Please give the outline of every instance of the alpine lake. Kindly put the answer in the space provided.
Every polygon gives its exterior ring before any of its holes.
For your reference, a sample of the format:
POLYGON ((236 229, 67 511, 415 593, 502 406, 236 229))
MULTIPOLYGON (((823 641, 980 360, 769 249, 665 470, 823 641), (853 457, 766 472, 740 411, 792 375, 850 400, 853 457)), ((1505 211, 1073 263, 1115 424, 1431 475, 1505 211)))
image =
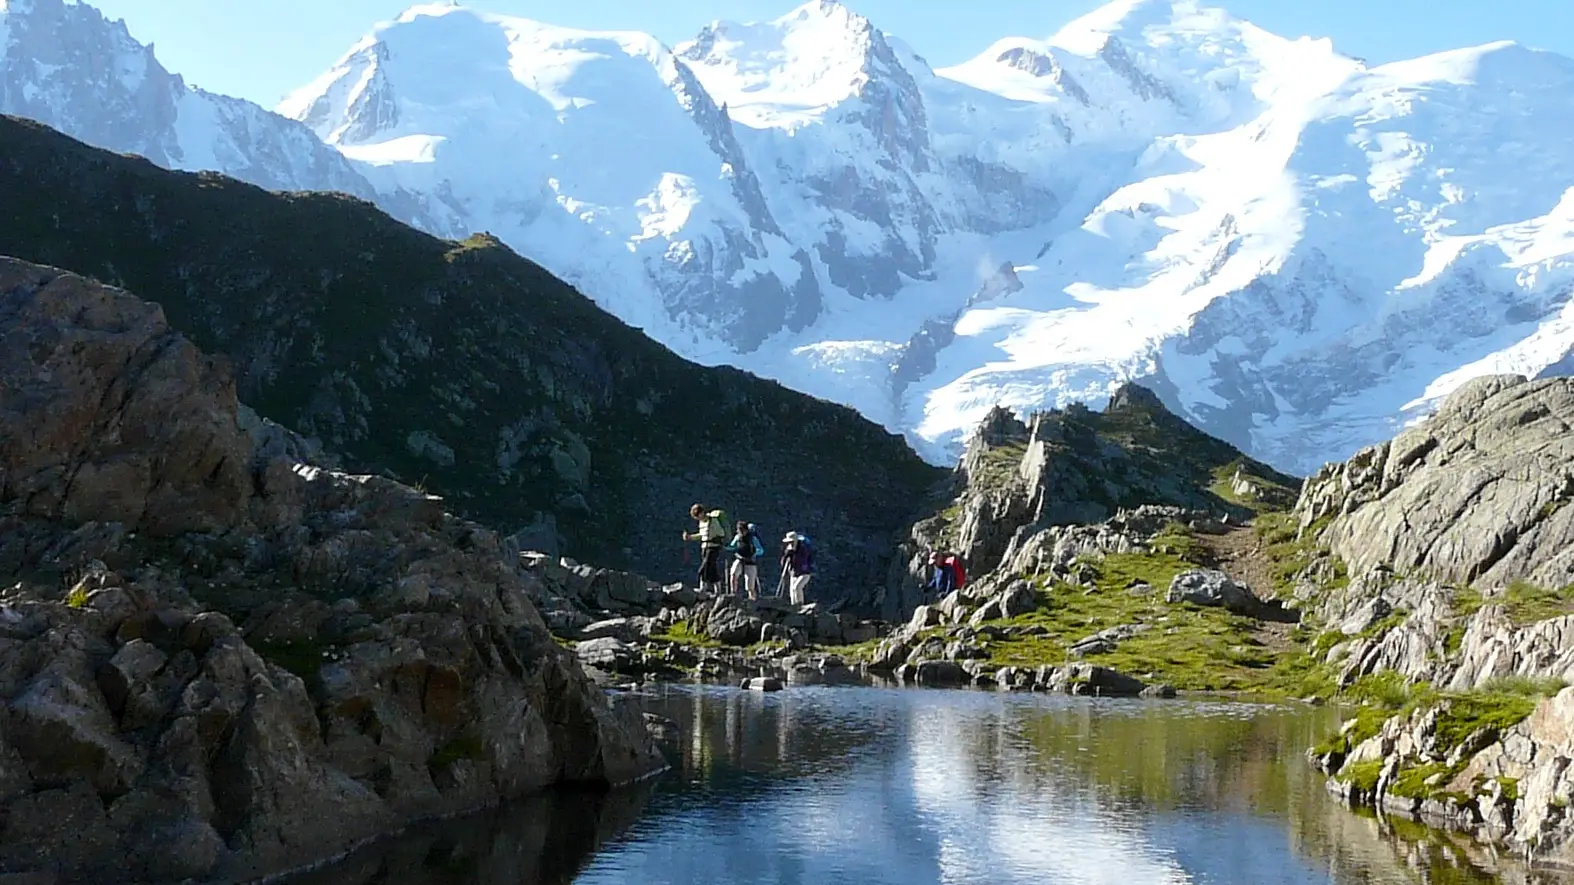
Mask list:
POLYGON ((649 782, 607 794, 562 791, 523 800, 481 815, 422 826, 291 881, 293 885, 400 883, 404 885, 948 885, 1327 885, 1572 883, 1574 876, 1528 868, 1515 858, 1469 840, 1399 819, 1351 811, 1334 799, 1303 751, 1339 726, 1340 709, 1215 699, 1125 700, 987 691, 858 686, 794 686, 768 695, 727 686, 676 684, 641 688, 644 708, 677 724, 662 741, 673 769, 649 782))

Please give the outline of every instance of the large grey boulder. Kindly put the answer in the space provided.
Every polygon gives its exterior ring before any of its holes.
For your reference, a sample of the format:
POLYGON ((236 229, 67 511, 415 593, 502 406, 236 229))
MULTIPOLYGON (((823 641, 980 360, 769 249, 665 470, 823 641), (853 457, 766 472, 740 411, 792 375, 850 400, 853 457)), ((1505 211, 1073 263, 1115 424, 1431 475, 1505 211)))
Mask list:
POLYGON ((1142 681, 1109 668, 1080 662, 1058 667, 1040 667, 1036 681, 1038 688, 1046 690, 1079 695, 1130 697, 1138 696, 1147 687, 1142 681))
POLYGON ((745 646, 759 641, 762 629, 767 623, 758 613, 746 607, 746 603, 730 598, 723 597, 696 608, 695 627, 699 632, 726 645, 745 646))
POLYGON ((1013 618, 1030 613, 1036 610, 1038 603, 1037 596, 1030 583, 1024 580, 1019 580, 1011 583, 999 596, 998 600, 1001 611, 1005 618, 1013 618))
POLYGON ((1255 616, 1264 610, 1264 604, 1250 588, 1234 580, 1222 572, 1210 569, 1193 569, 1175 576, 1167 592, 1166 601, 1171 604, 1187 602, 1210 607, 1222 607, 1236 614, 1255 616))
POLYGON ((946 686, 959 685, 969 680, 967 672, 956 662, 944 660, 925 660, 914 663, 905 664, 898 668, 895 674, 900 681, 932 686, 946 686))
POLYGON ((635 674, 640 672, 641 655, 638 649, 618 638, 611 636, 586 640, 576 644, 575 653, 584 664, 609 672, 635 674))
POLYGON ((1303 527, 1333 517, 1321 539, 1358 574, 1386 565, 1403 574, 1422 574, 1440 580, 1502 586, 1520 578, 1542 587, 1560 588, 1574 581, 1574 378, 1557 378, 1529 381, 1519 376, 1493 376, 1473 379, 1447 398, 1436 414, 1390 441, 1361 451, 1346 463, 1329 466, 1309 480, 1296 510, 1303 527))

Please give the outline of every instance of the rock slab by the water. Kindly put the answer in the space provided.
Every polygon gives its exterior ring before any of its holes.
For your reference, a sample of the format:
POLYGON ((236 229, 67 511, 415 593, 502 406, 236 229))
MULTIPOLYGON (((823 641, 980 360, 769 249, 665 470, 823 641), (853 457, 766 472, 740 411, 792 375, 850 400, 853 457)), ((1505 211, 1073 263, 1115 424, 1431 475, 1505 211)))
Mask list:
POLYGON ((158 306, 58 271, 0 258, 0 587, 0 738, 0 873, 42 872, 69 881, 113 882, 255 877, 314 862, 422 817, 457 812, 561 781, 615 783, 640 777, 664 765, 636 710, 610 703, 551 638, 530 600, 529 577, 492 532, 445 514, 441 500, 379 477, 353 476, 296 463, 282 453, 303 450, 283 428, 242 418, 223 362, 203 355, 168 327, 158 306))

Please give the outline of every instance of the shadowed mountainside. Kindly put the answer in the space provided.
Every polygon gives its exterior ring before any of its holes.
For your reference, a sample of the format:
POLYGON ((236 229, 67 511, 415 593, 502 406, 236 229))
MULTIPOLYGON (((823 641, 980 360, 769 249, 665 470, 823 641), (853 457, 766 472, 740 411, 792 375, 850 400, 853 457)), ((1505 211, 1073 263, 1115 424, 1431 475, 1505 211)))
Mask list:
POLYGON ((801 528, 821 540, 821 592, 880 581, 891 538, 942 472, 923 463, 903 441, 845 408, 799 394, 735 369, 693 365, 608 314, 548 272, 483 235, 456 244, 419 233, 360 200, 332 194, 274 194, 218 175, 169 172, 143 160, 93 149, 34 122, 0 117, 0 253, 61 267, 125 287, 161 304, 171 323, 207 351, 229 355, 241 397, 263 415, 321 440, 357 470, 377 470, 444 495, 457 510, 507 531, 527 529, 521 543, 666 578, 686 571, 678 538, 693 500, 720 506, 774 535, 801 528))

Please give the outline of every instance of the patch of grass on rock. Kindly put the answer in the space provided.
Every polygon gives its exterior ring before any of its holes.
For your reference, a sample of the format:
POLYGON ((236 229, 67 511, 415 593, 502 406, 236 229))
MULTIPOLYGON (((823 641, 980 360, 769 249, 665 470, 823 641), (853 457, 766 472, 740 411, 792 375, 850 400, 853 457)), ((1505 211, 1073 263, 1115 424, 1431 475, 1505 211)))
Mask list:
POLYGON ((723 643, 706 635, 694 632, 691 624, 687 619, 677 621, 665 631, 651 633, 649 638, 653 640, 694 647, 713 648, 721 647, 723 643))
MULTIPOLYGON (((1115 669, 1150 682, 1164 682, 1183 690, 1270 691, 1282 675, 1277 668, 1280 658, 1255 635, 1258 622, 1222 609, 1164 602, 1164 594, 1175 575, 1196 566, 1186 558, 1189 549, 1178 552, 1113 554, 1093 563, 1098 576, 1093 590, 1055 581, 1041 587, 1036 611, 994 624, 1005 627, 1040 627, 1043 635, 1017 635, 985 643, 992 665, 1032 667, 1067 663, 1067 648, 1085 637, 1120 625, 1143 625, 1148 629, 1118 643, 1114 651, 1087 655, 1079 660, 1115 669)), ((1191 539, 1177 534, 1176 541, 1191 539)))

